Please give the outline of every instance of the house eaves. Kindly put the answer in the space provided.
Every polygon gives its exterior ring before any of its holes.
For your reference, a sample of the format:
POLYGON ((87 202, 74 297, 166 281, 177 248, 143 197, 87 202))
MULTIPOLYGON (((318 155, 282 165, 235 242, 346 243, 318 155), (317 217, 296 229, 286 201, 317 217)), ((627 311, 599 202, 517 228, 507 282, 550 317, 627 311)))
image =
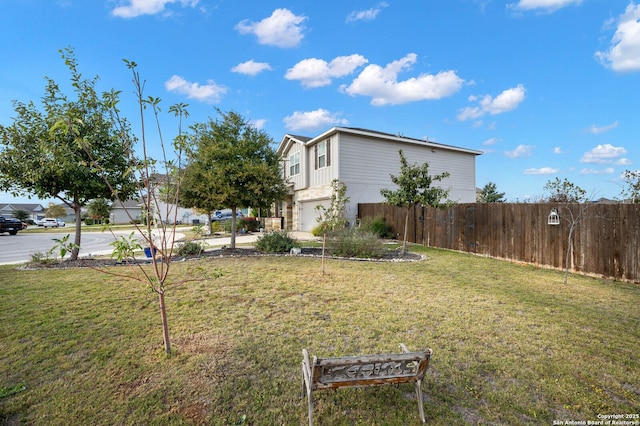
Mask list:
POLYGON ((418 145, 428 147, 435 149, 442 149, 476 155, 482 155, 483 151, 474 150, 450 145, 442 144, 432 141, 414 138, 366 129, 346 127, 334 127, 317 136, 306 141, 304 145, 313 145, 335 134, 340 133, 350 134, 367 137, 403 143, 418 145))
POLYGON ((299 143, 305 146, 309 140, 314 138, 304 136, 288 134, 285 134, 278 147, 276 152, 281 155, 287 151, 291 145, 295 143, 299 143))

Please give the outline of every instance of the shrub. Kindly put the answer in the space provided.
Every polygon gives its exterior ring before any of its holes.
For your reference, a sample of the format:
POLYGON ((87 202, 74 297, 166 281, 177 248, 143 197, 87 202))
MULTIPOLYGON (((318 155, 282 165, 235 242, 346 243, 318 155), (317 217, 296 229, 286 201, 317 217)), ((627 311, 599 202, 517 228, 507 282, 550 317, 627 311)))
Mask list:
POLYGON ((345 230, 334 231, 329 235, 328 242, 328 250, 331 255, 343 257, 368 258, 381 258, 386 250, 381 241, 379 240, 377 235, 369 231, 364 231, 356 229, 343 229, 345 230))
POLYGON ((371 232, 379 237, 378 238, 388 239, 396 237, 392 231, 392 226, 386 223, 383 217, 375 217, 373 218, 366 218, 361 221, 360 230, 371 232))
POLYGON ((298 247, 299 245, 296 239, 292 238, 287 231, 272 230, 274 231, 269 231, 258 237, 256 241, 256 248, 262 252, 277 253, 289 252, 294 247, 298 247))
POLYGON ((31 259, 29 263, 31 264, 38 265, 49 265, 53 264, 57 262, 55 258, 51 257, 50 253, 35 252, 37 253, 31 253, 31 259))
POLYGON ((224 227, 218 221, 214 221, 211 225, 211 231, 214 233, 220 232, 224 231, 224 227))
POLYGON ((324 223, 318 223, 313 229, 312 227, 311 233, 313 236, 318 237, 322 236, 328 229, 327 225, 324 223))
POLYGON ((178 246, 175 253, 181 256, 197 255, 201 254, 204 248, 204 243, 197 242, 193 241, 187 241, 178 246))
POLYGON ((260 227, 260 222, 254 217, 242 217, 239 222, 239 223, 238 227, 244 229, 249 232, 257 232, 260 227))

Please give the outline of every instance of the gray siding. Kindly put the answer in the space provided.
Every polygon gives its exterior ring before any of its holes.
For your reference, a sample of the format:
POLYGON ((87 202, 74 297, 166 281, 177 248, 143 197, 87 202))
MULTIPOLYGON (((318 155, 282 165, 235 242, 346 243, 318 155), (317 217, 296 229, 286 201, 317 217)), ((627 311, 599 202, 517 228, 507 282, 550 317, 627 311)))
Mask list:
POLYGON ((305 177, 305 173, 307 170, 304 148, 301 144, 297 143, 293 143, 287 151, 283 155, 285 162, 285 175, 288 181, 294 185, 294 190, 304 189, 307 185, 305 177), (291 155, 296 153, 300 153, 300 173, 292 176, 290 174, 290 164, 289 160, 291 155))
MULTIPOLYGON (((331 183, 332 180, 338 177, 337 155, 335 137, 329 139, 331 147, 330 150, 331 161, 329 166, 315 169, 315 145, 307 146, 307 156, 309 176, 309 187, 323 186, 331 183)), ((323 142, 327 139, 318 142, 323 142)))
POLYGON ((340 171, 339 177, 348 187, 350 193, 358 198, 365 198, 369 201, 359 202, 378 202, 384 200, 378 191, 383 188, 393 189, 390 178, 391 174, 398 175, 400 170, 399 150, 401 149, 410 164, 415 163, 419 164, 428 163, 430 174, 434 175, 449 171, 450 177, 441 182, 440 186, 444 188, 451 188, 449 198, 453 201, 462 203, 467 202, 475 202, 475 155, 438 148, 406 143, 396 143, 351 135, 341 134, 339 142, 340 171))

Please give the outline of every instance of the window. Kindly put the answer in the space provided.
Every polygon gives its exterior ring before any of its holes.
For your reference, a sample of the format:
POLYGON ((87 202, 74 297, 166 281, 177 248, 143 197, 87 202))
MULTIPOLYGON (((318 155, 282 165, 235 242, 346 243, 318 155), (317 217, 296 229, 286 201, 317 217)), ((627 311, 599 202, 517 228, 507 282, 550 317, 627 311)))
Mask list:
POLYGON ((315 169, 323 168, 330 165, 330 139, 319 143, 315 145, 315 169))
POLYGON ((297 152, 289 156, 290 170, 290 176, 292 176, 296 175, 300 173, 300 154, 301 153, 297 152))

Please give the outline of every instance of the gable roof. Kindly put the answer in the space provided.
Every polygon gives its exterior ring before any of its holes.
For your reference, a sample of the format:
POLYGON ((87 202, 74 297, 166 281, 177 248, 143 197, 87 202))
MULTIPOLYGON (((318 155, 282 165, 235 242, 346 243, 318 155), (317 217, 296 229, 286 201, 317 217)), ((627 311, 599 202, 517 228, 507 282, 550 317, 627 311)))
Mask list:
POLYGON ((334 127, 314 137, 309 137, 287 134, 283 138, 276 152, 281 154, 285 152, 294 141, 306 145, 312 145, 325 139, 334 134, 343 133, 392 141, 401 143, 418 144, 426 147, 437 148, 477 155, 482 155, 483 151, 474 150, 450 145, 442 144, 426 139, 420 139, 408 137, 400 134, 396 135, 379 131, 367 129, 351 127, 334 127))
POLYGON ((0 211, 7 211, 12 212, 18 210, 23 210, 32 213, 41 212, 46 209, 40 204, 36 203, 4 203, 0 205, 0 211))

